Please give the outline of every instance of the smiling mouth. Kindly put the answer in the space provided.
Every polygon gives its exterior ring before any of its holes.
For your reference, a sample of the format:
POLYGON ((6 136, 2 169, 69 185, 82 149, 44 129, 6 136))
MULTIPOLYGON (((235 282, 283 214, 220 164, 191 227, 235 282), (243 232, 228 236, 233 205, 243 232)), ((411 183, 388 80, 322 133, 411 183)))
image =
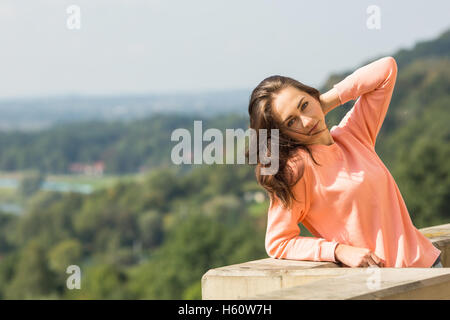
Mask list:
POLYGON ((308 134, 311 134, 313 131, 317 126, 319 122, 319 120, 315 125, 309 132, 308 134))

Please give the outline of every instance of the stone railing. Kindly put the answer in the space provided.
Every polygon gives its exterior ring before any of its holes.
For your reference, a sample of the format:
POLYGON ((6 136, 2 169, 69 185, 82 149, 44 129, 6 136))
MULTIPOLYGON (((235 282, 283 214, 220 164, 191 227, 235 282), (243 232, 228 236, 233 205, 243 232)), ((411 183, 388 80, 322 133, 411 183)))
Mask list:
POLYGON ((441 260, 444 268, 343 268, 332 262, 320 262, 279 259, 268 258, 212 269, 205 273, 202 278, 202 299, 272 299, 296 299, 300 300, 309 299, 450 299, 450 224, 447 224, 420 229, 422 233, 432 241, 434 245, 442 251, 441 260))

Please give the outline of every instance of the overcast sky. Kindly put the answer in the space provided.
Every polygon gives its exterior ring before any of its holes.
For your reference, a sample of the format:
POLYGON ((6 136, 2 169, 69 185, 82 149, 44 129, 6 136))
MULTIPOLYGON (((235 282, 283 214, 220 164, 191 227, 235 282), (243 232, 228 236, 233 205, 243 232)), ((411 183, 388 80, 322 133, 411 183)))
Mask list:
POLYGON ((253 88, 264 78, 273 74, 291 76, 309 85, 320 86, 330 73, 353 68, 368 59, 381 54, 391 54, 400 48, 409 48, 417 41, 435 38, 449 27, 450 1, 366 1, 362 0, 340 1, 229 0, 225 1, 205 0, 32 0, 0 0, 0 98, 42 96, 68 94, 112 94, 181 92, 246 88, 253 88), (80 7, 81 29, 69 29, 66 22, 70 16, 66 9, 72 4, 80 7), (368 29, 366 22, 371 14, 365 12, 370 5, 377 5, 380 10, 380 29, 368 29))

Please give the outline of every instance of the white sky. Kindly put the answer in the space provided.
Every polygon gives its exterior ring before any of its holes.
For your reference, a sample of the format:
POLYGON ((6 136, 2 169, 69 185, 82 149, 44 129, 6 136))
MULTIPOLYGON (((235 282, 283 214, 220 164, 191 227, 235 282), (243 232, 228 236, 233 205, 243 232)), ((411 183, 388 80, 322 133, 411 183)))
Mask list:
POLYGON ((381 54, 390 55, 400 48, 409 48, 417 41, 435 38, 449 27, 450 1, 435 0, 423 1, 376 1, 354 0, 350 1, 224 0, 44 0, 0 0, 0 98, 24 96, 39 96, 69 94, 111 94, 180 92, 245 88, 253 88, 264 78, 273 74, 287 75, 313 86, 320 86, 330 73, 355 67, 366 60, 381 54), (81 10, 81 30, 69 30, 65 24, 69 15, 65 10, 71 5, 78 5, 81 10), (381 30, 370 30, 365 26, 369 15, 366 10, 369 5, 378 5, 381 11, 381 30))

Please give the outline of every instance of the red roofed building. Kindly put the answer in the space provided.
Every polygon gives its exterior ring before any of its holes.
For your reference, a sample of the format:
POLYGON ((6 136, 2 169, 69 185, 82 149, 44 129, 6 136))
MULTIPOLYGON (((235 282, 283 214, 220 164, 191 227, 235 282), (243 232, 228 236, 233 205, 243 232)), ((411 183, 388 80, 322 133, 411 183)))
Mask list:
POLYGON ((70 165, 69 170, 71 173, 78 174, 82 174, 92 176, 102 176, 105 168, 104 162, 102 161, 97 161, 92 164, 80 163, 77 162, 70 165))

